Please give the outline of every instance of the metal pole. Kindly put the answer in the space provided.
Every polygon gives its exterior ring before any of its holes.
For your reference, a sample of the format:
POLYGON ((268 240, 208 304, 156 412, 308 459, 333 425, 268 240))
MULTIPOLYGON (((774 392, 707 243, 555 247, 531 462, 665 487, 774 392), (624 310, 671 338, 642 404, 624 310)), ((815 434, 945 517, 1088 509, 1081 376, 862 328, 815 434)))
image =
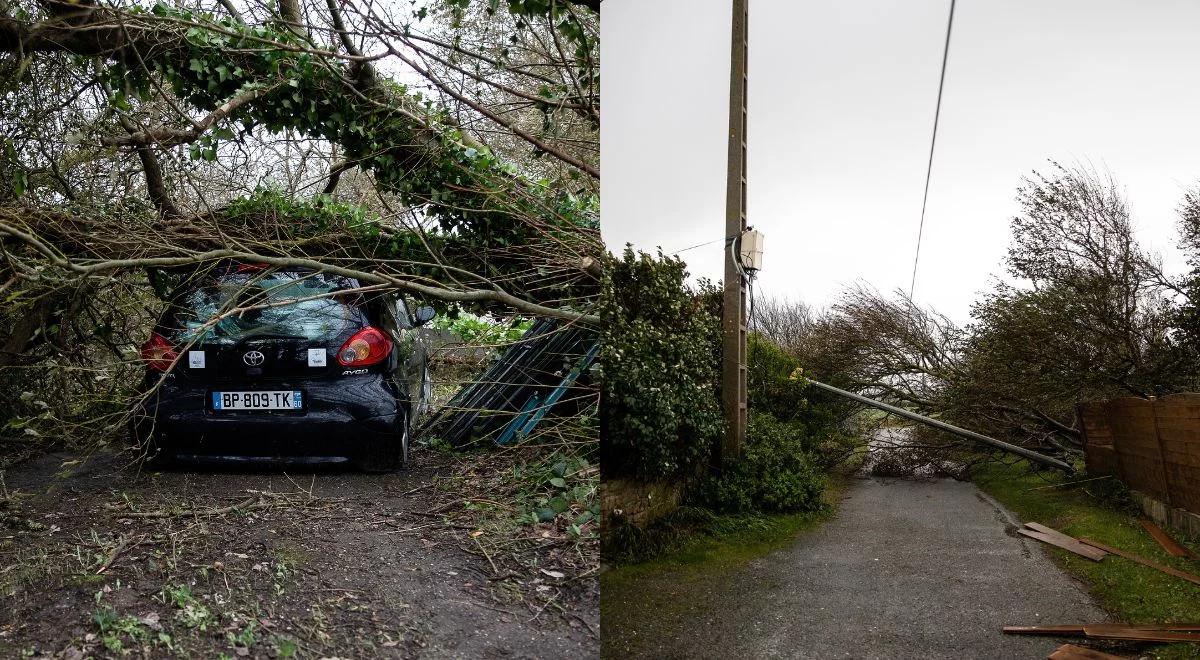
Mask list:
POLYGON ((971 431, 913 412, 828 385, 808 378, 809 384, 830 392, 911 420, 1016 454, 1042 464, 1057 468, 1069 473, 1076 472, 1075 468, 1063 461, 971 431))
POLYGON ((748 0, 732 0, 732 21, 727 191, 722 319, 722 401, 726 427, 720 457, 722 461, 732 460, 741 454, 747 424, 746 341, 746 284, 737 262, 737 240, 746 229, 746 138, 748 18, 748 0))

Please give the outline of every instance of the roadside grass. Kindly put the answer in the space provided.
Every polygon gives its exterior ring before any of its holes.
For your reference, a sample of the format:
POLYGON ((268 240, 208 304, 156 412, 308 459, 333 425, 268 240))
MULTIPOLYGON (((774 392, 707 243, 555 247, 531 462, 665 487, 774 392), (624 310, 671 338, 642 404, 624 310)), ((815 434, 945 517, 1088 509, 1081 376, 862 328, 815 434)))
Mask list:
POLYGON ((625 524, 613 530, 614 539, 605 546, 604 561, 618 565, 605 575, 634 575, 653 572, 664 567, 707 566, 711 567, 740 563, 784 546, 799 533, 830 517, 826 511, 791 514, 717 514, 699 507, 683 506, 645 531, 625 524))
MULTIPOLYGON (((1074 479, 1034 472, 1024 462, 1011 465, 992 464, 979 468, 972 478, 979 487, 1018 515, 1023 522, 1036 521, 1076 537, 1086 537, 1193 574, 1200 572, 1200 563, 1172 557, 1160 548, 1139 524, 1140 512, 1124 495, 1115 480, 1088 481, 1074 485, 1064 483, 1074 479)), ((1086 584, 1102 606, 1123 623, 1183 623, 1200 622, 1200 587, 1120 557, 1110 556, 1097 563, 1057 548, 1044 546, 1056 563, 1086 584)), ((1147 649, 1156 658, 1200 658, 1200 648, 1194 644, 1174 644, 1147 649)), ((1200 550, 1200 545, 1171 530, 1173 538, 1195 550, 1200 550)))
POLYGON ((792 514, 719 515, 696 507, 682 507, 647 530, 638 531, 626 526, 621 533, 626 537, 608 543, 604 556, 607 567, 600 577, 603 626, 601 657, 625 657, 640 648, 644 640, 670 638, 678 635, 688 621, 705 616, 716 608, 709 586, 714 579, 738 569, 752 560, 789 545, 802 533, 814 528, 834 515, 845 481, 830 476, 823 497, 826 505, 821 511, 792 514))

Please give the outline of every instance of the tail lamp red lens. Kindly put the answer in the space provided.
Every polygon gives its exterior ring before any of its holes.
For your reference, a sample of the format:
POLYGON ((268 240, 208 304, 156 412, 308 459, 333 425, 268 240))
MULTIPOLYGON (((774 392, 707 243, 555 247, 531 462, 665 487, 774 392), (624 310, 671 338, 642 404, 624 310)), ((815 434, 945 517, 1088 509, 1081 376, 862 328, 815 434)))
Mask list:
POLYGON ((337 359, 339 364, 346 367, 360 367, 376 364, 387 358, 392 349, 392 341, 381 331, 374 327, 369 326, 357 332, 344 343, 337 353, 337 359))
POLYGON ((141 352, 141 357, 151 369, 161 372, 167 372, 179 357, 178 353, 175 349, 167 340, 157 333, 152 333, 147 341, 143 346, 141 352))

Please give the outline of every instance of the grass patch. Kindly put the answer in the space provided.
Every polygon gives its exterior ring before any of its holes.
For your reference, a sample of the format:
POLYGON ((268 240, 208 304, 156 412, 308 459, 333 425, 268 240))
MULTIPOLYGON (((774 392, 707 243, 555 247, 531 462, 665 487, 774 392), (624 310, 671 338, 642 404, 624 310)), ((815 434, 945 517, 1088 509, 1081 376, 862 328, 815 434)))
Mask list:
MULTIPOLYGON (((980 469, 973 479, 979 487, 1017 514, 1024 521, 1036 521, 1076 537, 1087 537, 1194 574, 1199 568, 1195 562, 1172 557, 1160 548, 1138 523, 1140 513, 1114 486, 1115 479, 1056 488, 1047 487, 1070 479, 1031 472, 1024 463, 1011 466, 993 465, 980 469)), ((1200 587, 1122 558, 1111 556, 1100 562, 1093 562, 1059 549, 1046 546, 1054 561, 1086 584, 1102 606, 1122 622, 1137 624, 1148 623, 1200 622, 1200 587)), ((1161 658, 1195 658, 1200 651, 1195 644, 1177 644, 1150 649, 1153 656, 1161 658)), ((1173 533, 1177 540, 1195 549, 1200 547, 1173 533)))
POLYGON ((827 518, 828 510, 795 514, 718 514, 704 508, 683 506, 645 531, 628 525, 617 527, 603 554, 606 561, 621 566, 608 573, 652 571, 665 565, 678 566, 734 563, 750 559, 786 545, 800 532, 827 518))
POLYGON ((637 651, 645 639, 669 639, 679 634, 691 619, 705 616, 719 606, 709 588, 714 579, 737 569, 753 559, 789 545, 801 534, 831 517, 844 483, 831 477, 824 493, 825 505, 820 511, 795 514, 718 514, 692 507, 683 507, 647 530, 623 529, 625 537, 608 544, 619 553, 604 552, 605 562, 624 561, 601 574, 601 608, 604 624, 601 657, 625 657, 637 651))

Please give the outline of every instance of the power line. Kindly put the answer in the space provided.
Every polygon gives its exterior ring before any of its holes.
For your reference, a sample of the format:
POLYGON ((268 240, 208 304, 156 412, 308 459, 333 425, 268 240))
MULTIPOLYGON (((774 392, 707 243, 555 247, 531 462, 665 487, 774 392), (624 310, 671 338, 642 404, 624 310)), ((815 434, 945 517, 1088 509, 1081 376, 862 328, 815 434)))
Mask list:
POLYGON ((933 161, 945 78, 954 14, 955 0, 951 0, 938 91, 932 135, 925 181, 922 207, 910 289, 910 299, 913 297, 921 244, 933 161))
POLYGON ((700 247, 704 247, 718 242, 724 240, 724 238, 718 238, 716 239, 699 244, 688 247, 671 253, 672 256, 680 254, 700 247))

